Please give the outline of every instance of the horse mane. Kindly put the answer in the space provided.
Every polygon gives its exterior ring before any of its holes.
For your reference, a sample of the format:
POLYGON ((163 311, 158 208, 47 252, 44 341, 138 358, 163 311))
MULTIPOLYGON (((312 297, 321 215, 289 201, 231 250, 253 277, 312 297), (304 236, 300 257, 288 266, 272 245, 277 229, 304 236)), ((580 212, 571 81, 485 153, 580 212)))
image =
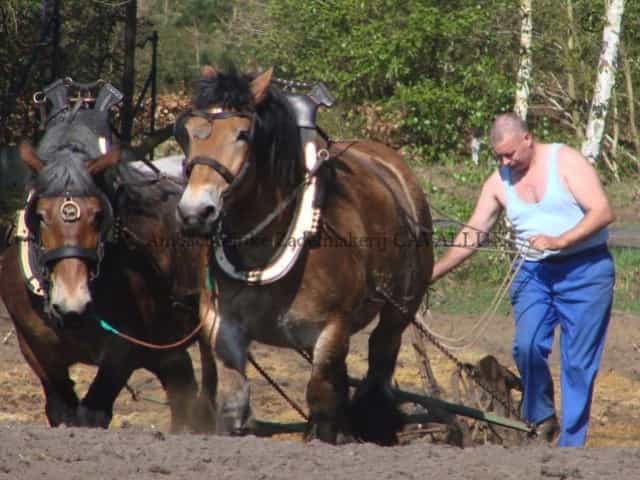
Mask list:
POLYGON ((97 187, 92 177, 87 170, 85 163, 100 156, 100 149, 97 136, 92 129, 80 121, 62 121, 54 124, 48 129, 38 146, 38 156, 44 164, 44 168, 37 173, 33 175, 29 184, 41 196, 58 196, 67 194, 77 196, 91 196, 96 194, 97 187))
POLYGON ((65 195, 78 196, 94 196, 98 190, 94 180, 89 173, 82 158, 76 154, 62 156, 55 161, 45 164, 44 168, 36 175, 32 183, 32 188, 34 188, 38 195, 44 197, 53 197, 65 195))
POLYGON ((258 178, 274 180, 286 189, 301 183, 304 177, 304 161, 299 130, 297 126, 294 113, 284 93, 270 85, 265 99, 256 106, 249 86, 255 75, 239 75, 233 66, 228 73, 220 72, 212 77, 202 77, 196 83, 196 90, 192 103, 196 109, 205 109, 215 106, 239 112, 255 112, 256 116, 251 150, 256 160, 258 178))

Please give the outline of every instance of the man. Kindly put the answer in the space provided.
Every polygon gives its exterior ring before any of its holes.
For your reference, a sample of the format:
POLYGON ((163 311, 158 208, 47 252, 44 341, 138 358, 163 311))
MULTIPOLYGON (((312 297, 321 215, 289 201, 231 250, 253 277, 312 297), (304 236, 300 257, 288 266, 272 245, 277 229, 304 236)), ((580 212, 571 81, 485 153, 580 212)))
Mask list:
POLYGON ((500 166, 484 183, 474 211, 467 225, 457 235, 453 245, 434 266, 432 281, 437 280, 460 264, 474 252, 469 240, 485 237, 503 209, 514 230, 517 243, 521 248, 522 262, 510 287, 515 324, 513 355, 523 381, 522 415, 525 420, 539 425, 539 432, 551 442, 557 432, 552 383, 547 359, 552 347, 555 326, 560 325, 560 336, 562 414, 558 446, 584 446, 594 384, 600 361, 611 310, 614 280, 613 262, 606 246, 607 236, 606 226, 615 219, 595 169, 579 152, 565 145, 538 143, 519 116, 507 112, 496 117, 490 132, 490 141, 500 166))

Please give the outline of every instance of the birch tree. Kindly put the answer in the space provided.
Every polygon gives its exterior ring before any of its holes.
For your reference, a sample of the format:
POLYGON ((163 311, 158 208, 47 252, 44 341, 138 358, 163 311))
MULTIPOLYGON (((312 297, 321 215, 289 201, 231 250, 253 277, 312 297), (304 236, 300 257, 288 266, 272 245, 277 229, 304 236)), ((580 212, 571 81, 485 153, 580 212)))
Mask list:
POLYGON ((532 4, 531 0, 521 0, 520 8, 521 12, 520 58, 520 62, 517 77, 517 83, 514 112, 525 121, 526 120, 528 108, 532 66, 532 51, 531 47, 532 35, 532 4))
POLYGON ((598 72, 586 130, 586 137, 581 149, 582 153, 591 163, 595 163, 599 155, 605 128, 605 122, 612 90, 615 82, 616 65, 620 35, 621 23, 624 10, 625 0, 609 0, 607 7, 607 18, 603 33, 603 44, 598 67, 598 72))

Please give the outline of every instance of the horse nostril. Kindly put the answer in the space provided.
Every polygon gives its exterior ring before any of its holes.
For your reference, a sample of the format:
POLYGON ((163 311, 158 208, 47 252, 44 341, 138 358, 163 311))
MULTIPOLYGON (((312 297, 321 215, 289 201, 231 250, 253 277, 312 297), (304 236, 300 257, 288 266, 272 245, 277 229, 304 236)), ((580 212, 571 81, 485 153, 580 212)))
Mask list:
POLYGON ((184 213, 180 205, 178 205, 176 211, 177 219, 180 221, 184 221, 184 217, 185 219, 184 213))
POLYGON ((61 309, 59 304, 55 303, 51 303, 50 308, 51 308, 51 312, 57 317, 61 317, 62 315, 61 309))

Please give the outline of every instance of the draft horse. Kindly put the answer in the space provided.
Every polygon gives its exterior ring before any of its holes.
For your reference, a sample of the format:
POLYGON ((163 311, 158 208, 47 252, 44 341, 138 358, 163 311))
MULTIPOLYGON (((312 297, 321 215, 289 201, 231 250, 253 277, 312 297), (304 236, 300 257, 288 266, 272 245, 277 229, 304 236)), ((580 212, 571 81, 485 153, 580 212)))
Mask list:
POLYGON ((17 240, 5 253, 0 292, 14 325, 21 350, 27 362, 40 379, 46 399, 46 415, 51 426, 65 425, 107 428, 112 418, 114 401, 135 369, 144 368, 156 375, 165 389, 171 412, 171 430, 178 431, 200 422, 191 416, 198 393, 191 360, 184 346, 165 350, 156 350, 134 344, 115 335, 114 330, 152 344, 166 344, 185 337, 197 324, 197 280, 192 277, 190 266, 198 263, 198 248, 188 248, 175 235, 175 210, 182 188, 139 172, 120 161, 124 153, 117 147, 109 148, 110 134, 105 113, 83 106, 58 112, 51 120, 37 150, 24 143, 19 149, 22 160, 33 172, 30 196, 21 221, 17 224, 17 240), (69 375, 69 366, 80 363, 98 366, 97 373, 84 397, 80 400, 69 375))
MULTIPOLYGON (((372 141, 331 142, 319 135, 312 143, 301 140, 300 116, 293 107, 301 100, 271 86, 271 70, 256 77, 216 71, 213 67, 204 67, 191 107, 176 124, 176 137, 186 153, 185 169, 189 181, 176 210, 184 232, 213 239, 214 247, 208 261, 211 304, 200 313, 210 339, 218 377, 216 397, 217 432, 239 434, 251 428, 249 392, 245 370, 251 341, 300 350, 313 360, 306 393, 309 415, 307 437, 334 443, 354 437, 383 444, 394 444, 402 423, 390 387, 403 332, 413 318, 429 283, 433 262, 430 209, 414 176, 397 151, 372 141), (368 373, 350 401, 346 362, 351 336, 369 324, 377 315, 380 319, 369 338, 368 373)), ((309 112, 303 112, 302 124, 308 128, 309 112)))

